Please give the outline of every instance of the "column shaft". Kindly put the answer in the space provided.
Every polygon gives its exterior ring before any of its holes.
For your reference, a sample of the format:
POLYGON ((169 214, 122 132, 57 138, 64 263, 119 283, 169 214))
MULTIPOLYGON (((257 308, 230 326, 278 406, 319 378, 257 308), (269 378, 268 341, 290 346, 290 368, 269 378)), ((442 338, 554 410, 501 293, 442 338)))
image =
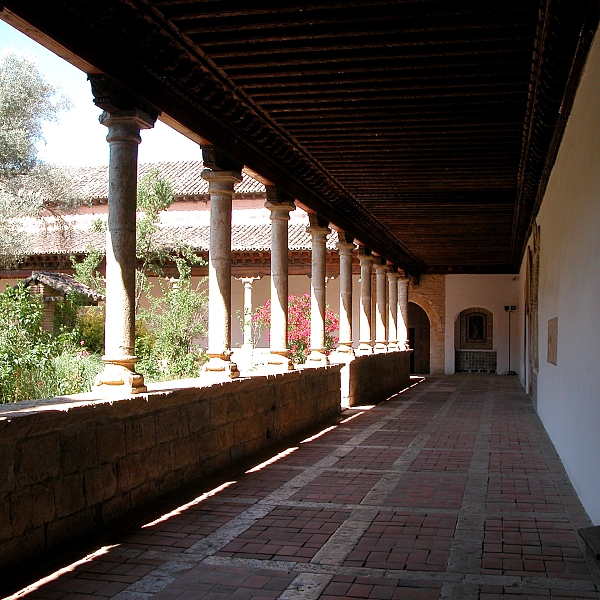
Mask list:
POLYGON ((202 177, 209 182, 210 208, 210 242, 208 271, 209 271, 208 347, 209 362, 204 366, 207 372, 227 372, 231 378, 239 376, 237 366, 230 361, 231 351, 231 224, 232 197, 234 185, 241 180, 241 173, 234 171, 212 171, 207 169, 202 172, 202 177))
POLYGON ((289 356, 289 351, 287 347, 288 337, 287 323, 288 319, 288 229, 289 213, 296 208, 292 202, 274 202, 268 201, 264 204, 271 212, 271 307, 270 356, 268 364, 277 369, 289 370, 294 368, 289 356))
POLYGON ((134 354, 135 338, 135 294, 136 238, 137 166, 137 154, 140 141, 140 130, 153 127, 155 119, 140 110, 124 110, 111 113, 103 112, 99 121, 109 129, 107 140, 110 146, 108 216, 106 251, 106 311, 104 371, 97 376, 95 386, 97 391, 103 394, 108 391, 136 393, 146 391, 143 376, 134 371, 137 358, 134 354))
POLYGON ((359 259, 361 272, 360 301, 359 328, 359 346, 357 350, 357 354, 372 354, 373 349, 371 329, 372 310, 371 301, 372 303, 371 293, 372 269, 373 257, 363 252, 359 252, 359 259))
POLYGON ((409 348, 408 341, 408 292, 409 282, 407 278, 398 278, 398 313, 397 322, 398 332, 397 336, 398 340, 398 345, 401 350, 409 348))
POLYGON ((388 268, 386 264, 375 264, 376 278, 376 341, 374 349, 374 353, 383 353, 387 352, 387 311, 388 313, 387 301, 386 284, 388 268))
POLYGON ((340 242, 337 246, 339 254, 340 264, 340 310, 339 341, 340 351, 352 352, 353 337, 352 324, 353 314, 352 273, 353 252, 355 248, 354 243, 348 243, 340 242), (344 351, 341 347, 345 347, 344 351))
POLYGON ((387 272, 388 284, 388 352, 398 350, 398 295, 398 279, 399 275, 396 271, 387 272))
POLYGON ((325 340, 325 315, 326 293, 326 237, 330 231, 327 227, 321 227, 315 217, 307 229, 312 238, 311 287, 311 323, 310 352, 306 362, 308 366, 323 366, 329 363, 326 353, 325 340))

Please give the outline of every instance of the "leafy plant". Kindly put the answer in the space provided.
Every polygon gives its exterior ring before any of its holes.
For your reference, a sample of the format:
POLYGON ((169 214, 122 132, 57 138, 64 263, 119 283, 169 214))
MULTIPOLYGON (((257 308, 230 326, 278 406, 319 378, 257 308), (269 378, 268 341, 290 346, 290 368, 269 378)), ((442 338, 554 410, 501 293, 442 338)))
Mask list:
POLYGON ((75 331, 62 331, 58 336, 41 329, 43 306, 40 298, 29 293, 28 289, 21 284, 14 288, 9 288, 0 295, 0 397, 2 402, 8 402, 89 391, 95 375, 102 369, 102 363, 98 357, 89 353, 75 331))

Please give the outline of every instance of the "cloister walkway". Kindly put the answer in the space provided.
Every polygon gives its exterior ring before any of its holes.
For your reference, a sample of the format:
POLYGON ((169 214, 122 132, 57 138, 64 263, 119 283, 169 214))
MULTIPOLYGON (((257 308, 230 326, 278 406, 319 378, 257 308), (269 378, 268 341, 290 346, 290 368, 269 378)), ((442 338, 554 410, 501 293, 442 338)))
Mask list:
MULTIPOLYGON (((336 598, 387 599, 599 598, 597 565, 586 553, 576 529, 590 525, 543 427, 515 377, 456 375, 413 379, 414 386, 372 409, 351 408, 336 423, 292 440, 252 463, 190 488, 136 514, 120 532, 107 532, 102 540, 88 538, 88 549, 77 549, 80 559, 61 557, 63 570, 35 584, 22 596, 31 599, 84 600, 114 598, 119 600, 266 599, 332 599, 336 598)), ((11 584, 5 578, 2 584, 5 596, 11 584)), ((38 564, 28 583, 40 576, 38 564)))

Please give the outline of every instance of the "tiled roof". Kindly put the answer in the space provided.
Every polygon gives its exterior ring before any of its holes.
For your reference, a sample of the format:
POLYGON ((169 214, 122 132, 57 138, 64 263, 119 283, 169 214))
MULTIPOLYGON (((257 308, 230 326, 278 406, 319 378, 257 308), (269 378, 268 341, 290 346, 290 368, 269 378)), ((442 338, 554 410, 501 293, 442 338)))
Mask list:
POLYGON ((30 284, 41 283, 60 292, 63 295, 71 291, 76 291, 93 302, 97 302, 105 299, 104 295, 81 283, 74 280, 73 276, 66 274, 41 271, 33 271, 30 277, 23 280, 24 286, 29 286, 30 284))
MULTIPOLYGON (((105 247, 105 234, 90 231, 92 219, 71 218, 71 227, 61 228, 50 225, 43 227, 28 227, 29 255, 85 253, 90 245, 98 250, 105 247)), ((199 224, 186 226, 181 225, 175 226, 167 225, 159 227, 158 242, 166 247, 170 247, 185 244, 199 251, 207 252, 209 248, 210 230, 208 225, 199 224)), ((232 250, 237 252, 252 251, 270 251, 271 227, 270 223, 256 223, 258 224, 232 225, 232 250)), ((289 250, 309 250, 311 246, 311 239, 304 224, 290 223, 288 227, 289 241, 288 246, 289 250)), ((327 249, 334 250, 338 239, 337 232, 332 231, 327 240, 327 249)))
MULTIPOLYGON (((171 181, 176 196, 192 196, 208 194, 208 182, 202 179, 201 174, 204 168, 202 161, 178 161, 174 162, 140 163, 138 167, 138 179, 146 175, 154 168, 158 169, 161 175, 171 181)), ((73 180, 73 190, 75 195, 83 198, 104 199, 108 198, 108 166, 97 166, 95 167, 82 167, 70 169, 69 173, 73 180)), ((242 181, 234 187, 234 192, 238 194, 265 193, 265 186, 244 173, 242 181)))

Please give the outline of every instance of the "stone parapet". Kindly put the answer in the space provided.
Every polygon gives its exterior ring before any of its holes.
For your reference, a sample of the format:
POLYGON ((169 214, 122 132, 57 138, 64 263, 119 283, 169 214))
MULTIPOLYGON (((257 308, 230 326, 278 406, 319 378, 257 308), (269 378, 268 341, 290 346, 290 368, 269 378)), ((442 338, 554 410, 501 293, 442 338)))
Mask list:
POLYGON ((332 416, 340 412, 340 365, 231 380, 199 388, 197 379, 156 384, 148 393, 120 399, 102 400, 87 394, 0 406, 0 567, 12 564, 67 541, 187 482, 205 475, 332 416))
POLYGON ((386 353, 358 356, 345 367, 349 370, 349 384, 348 403, 350 407, 361 404, 375 404, 397 393, 409 385, 410 377, 410 350, 386 353))

